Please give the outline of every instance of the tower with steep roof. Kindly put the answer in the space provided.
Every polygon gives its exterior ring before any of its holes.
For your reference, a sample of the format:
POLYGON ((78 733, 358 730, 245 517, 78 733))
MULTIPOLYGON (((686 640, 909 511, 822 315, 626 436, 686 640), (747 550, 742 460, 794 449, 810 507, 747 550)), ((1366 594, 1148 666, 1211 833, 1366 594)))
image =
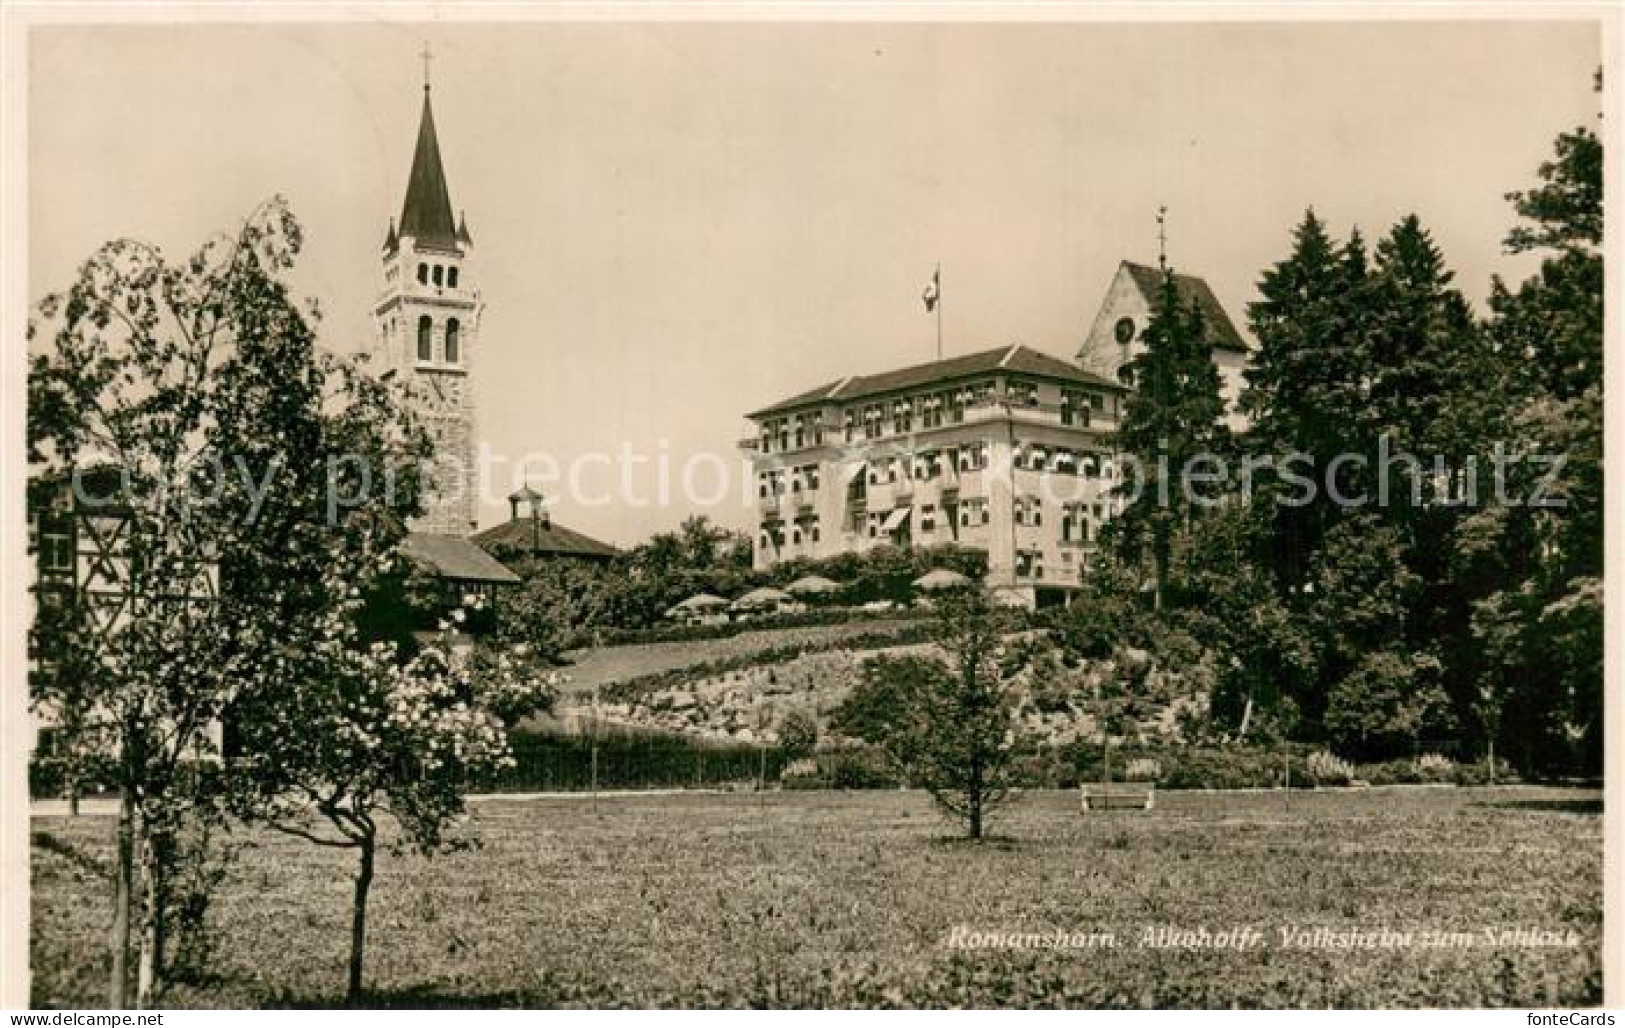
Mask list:
POLYGON ((454 215, 433 116, 430 84, 426 73, 418 134, 404 201, 398 221, 391 220, 382 248, 383 291, 374 307, 378 371, 393 373, 411 389, 417 409, 435 442, 435 463, 425 487, 422 514, 410 527, 417 532, 465 536, 476 530, 478 509, 474 394, 470 373, 477 352, 483 301, 469 274, 472 241, 464 218, 454 215))

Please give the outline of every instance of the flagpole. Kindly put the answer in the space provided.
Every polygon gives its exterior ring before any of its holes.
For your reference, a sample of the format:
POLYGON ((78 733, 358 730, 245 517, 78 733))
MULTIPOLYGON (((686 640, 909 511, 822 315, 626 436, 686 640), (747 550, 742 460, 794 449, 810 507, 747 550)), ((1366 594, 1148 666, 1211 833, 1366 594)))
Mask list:
POLYGON ((939 363, 942 359, 942 295, 940 277, 940 261, 936 266, 935 276, 936 288, 936 301, 935 305, 937 338, 937 351, 936 358, 939 363))

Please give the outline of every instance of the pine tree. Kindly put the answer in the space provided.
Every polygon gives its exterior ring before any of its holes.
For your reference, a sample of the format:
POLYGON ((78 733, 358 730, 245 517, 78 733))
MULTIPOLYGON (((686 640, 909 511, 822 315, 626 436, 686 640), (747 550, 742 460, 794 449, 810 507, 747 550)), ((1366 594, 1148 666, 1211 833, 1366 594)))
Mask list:
POLYGON ((1199 304, 1182 302, 1173 272, 1165 268, 1156 308, 1142 336, 1145 347, 1128 365, 1135 391, 1130 394, 1119 436, 1120 447, 1138 464, 1138 481, 1128 475, 1118 489, 1129 498, 1125 510, 1114 520, 1117 542, 1129 560, 1149 556, 1153 566, 1154 601, 1159 610, 1164 604, 1176 538, 1187 532, 1196 507, 1184 476, 1193 459, 1228 456, 1228 432, 1222 422, 1224 411, 1219 378, 1199 304))
MULTIPOLYGON (((1338 520, 1340 511, 1319 485, 1311 503, 1277 502, 1300 493, 1300 487, 1281 477, 1282 469, 1323 484, 1327 467, 1342 453, 1366 452, 1367 391, 1371 380, 1368 302, 1371 285, 1363 239, 1355 232, 1346 246, 1338 247, 1311 208, 1294 232, 1294 253, 1265 272, 1258 286, 1262 299, 1248 307, 1250 324, 1259 344, 1247 373, 1243 405, 1254 420, 1246 440, 1249 454, 1256 460, 1270 459, 1278 473, 1264 476, 1258 513, 1271 524, 1268 553, 1281 588, 1291 590, 1302 586, 1308 556, 1338 520)), ((1344 468, 1338 481, 1347 496, 1368 484, 1355 468, 1344 468)))

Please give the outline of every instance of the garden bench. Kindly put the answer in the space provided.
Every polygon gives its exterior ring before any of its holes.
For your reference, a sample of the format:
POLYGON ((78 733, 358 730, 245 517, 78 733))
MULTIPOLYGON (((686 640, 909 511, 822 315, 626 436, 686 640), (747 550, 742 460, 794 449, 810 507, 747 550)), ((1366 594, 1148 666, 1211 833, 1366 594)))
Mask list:
POLYGON ((1086 813, 1096 810, 1125 809, 1140 809, 1149 811, 1154 808, 1154 784, 1149 782, 1135 782, 1091 783, 1087 782, 1080 785, 1081 801, 1081 812, 1086 813))

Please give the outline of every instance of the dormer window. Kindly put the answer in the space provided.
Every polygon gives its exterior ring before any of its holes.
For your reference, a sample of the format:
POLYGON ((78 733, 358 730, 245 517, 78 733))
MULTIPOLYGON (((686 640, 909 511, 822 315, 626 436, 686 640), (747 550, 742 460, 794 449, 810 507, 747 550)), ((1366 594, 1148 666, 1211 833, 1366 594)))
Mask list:
POLYGON ((456 363, 460 360, 459 333, 459 323, 455 318, 448 321, 445 332, 445 360, 449 363, 456 363))
POLYGON ((432 347, 432 319, 426 315, 419 318, 417 332, 417 359, 422 362, 428 362, 433 360, 432 347))

